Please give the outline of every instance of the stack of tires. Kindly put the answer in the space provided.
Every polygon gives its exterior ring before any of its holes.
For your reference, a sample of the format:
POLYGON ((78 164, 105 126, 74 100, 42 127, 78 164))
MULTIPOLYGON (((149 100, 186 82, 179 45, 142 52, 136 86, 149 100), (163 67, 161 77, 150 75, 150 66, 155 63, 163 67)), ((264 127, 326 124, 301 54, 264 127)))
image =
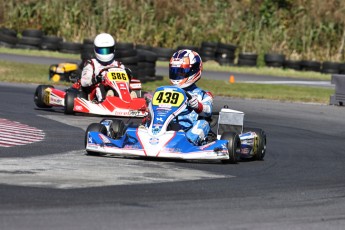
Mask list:
POLYGON ((218 42, 217 47, 215 54, 215 58, 217 62, 221 65, 230 65, 228 66, 234 65, 235 53, 237 47, 235 45, 229 44, 219 43, 218 42))
POLYGON ((295 60, 285 60, 284 63, 284 69, 291 69, 295 70, 300 71, 302 67, 301 66, 301 61, 295 60))
POLYGON ((87 60, 95 57, 94 52, 94 47, 93 40, 89 39, 84 39, 82 44, 80 57, 81 57, 82 62, 85 62, 87 60))
POLYGON ((255 53, 240 53, 239 56, 238 60, 237 65, 243 67, 241 66, 256 67, 257 65, 257 61, 258 55, 255 53))
POLYGON ((157 55, 157 60, 162 61, 169 61, 172 55, 175 51, 175 49, 170 48, 156 47, 152 47, 151 50, 153 52, 157 55))
POLYGON ((156 62, 158 58, 155 52, 149 50, 143 49, 137 49, 138 67, 137 78, 141 80, 141 82, 144 82, 153 81, 157 79, 156 72, 156 62))
POLYGON ((17 45, 16 43, 16 48, 27 49, 32 49, 36 50, 40 49, 41 42, 44 35, 43 31, 34 29, 25 29, 27 30, 23 30, 21 34, 22 35, 18 40, 17 45))
POLYGON ((59 44, 59 52, 64 53, 75 54, 79 54, 81 53, 82 45, 83 44, 75 42, 61 41, 59 44))
POLYGON ((180 45, 182 46, 178 46, 176 49, 176 51, 186 49, 194 51, 198 53, 200 52, 199 49, 200 51, 199 47, 195 46, 187 45, 180 45))
POLYGON ((266 53, 264 56, 265 65, 268 67, 272 67, 281 68, 284 66, 285 60, 285 55, 281 54, 271 53, 266 53))
POLYGON ((62 38, 55 36, 43 36, 40 45, 40 49, 43 50, 55 51, 59 50, 59 45, 63 40, 62 38))
POLYGON ((205 41, 201 43, 201 45, 199 55, 200 55, 203 61, 215 60, 216 58, 216 52, 218 45, 218 43, 216 42, 207 42, 205 41))
POLYGON ((301 61, 301 70, 305 71, 309 71, 320 72, 321 68, 321 63, 317 61, 310 61, 305 60, 301 61))
POLYGON ((340 69, 341 63, 326 61, 322 63, 322 68, 321 72, 327 74, 338 74, 340 73, 340 69))
POLYGON ((116 43, 115 48, 115 58, 116 60, 121 62, 123 65, 131 70, 134 77, 135 75, 135 78, 138 74, 138 62, 137 51, 138 50, 134 49, 134 44, 132 43, 118 42, 120 43, 116 43))
POLYGON ((4 28, 0 28, 0 46, 6 47, 9 48, 13 48, 15 47, 18 40, 17 36, 17 32, 15 30, 9 29, 2 27, 4 28))

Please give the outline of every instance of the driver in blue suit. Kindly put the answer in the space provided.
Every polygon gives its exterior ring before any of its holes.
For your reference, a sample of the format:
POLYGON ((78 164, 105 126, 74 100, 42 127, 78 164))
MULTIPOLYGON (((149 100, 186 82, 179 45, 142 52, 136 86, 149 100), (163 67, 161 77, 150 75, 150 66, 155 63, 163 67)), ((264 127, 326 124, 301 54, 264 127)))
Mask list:
POLYGON ((197 52, 186 49, 175 52, 171 57, 169 65, 169 77, 172 84, 187 91, 192 97, 188 102, 188 107, 181 114, 174 118, 174 122, 178 123, 180 126, 186 133, 187 138, 196 145, 200 144, 208 134, 211 128, 209 124, 206 120, 198 119, 199 116, 208 117, 212 115, 213 100, 213 96, 211 93, 200 88, 195 84, 201 77, 202 69, 203 67, 201 57, 197 52))

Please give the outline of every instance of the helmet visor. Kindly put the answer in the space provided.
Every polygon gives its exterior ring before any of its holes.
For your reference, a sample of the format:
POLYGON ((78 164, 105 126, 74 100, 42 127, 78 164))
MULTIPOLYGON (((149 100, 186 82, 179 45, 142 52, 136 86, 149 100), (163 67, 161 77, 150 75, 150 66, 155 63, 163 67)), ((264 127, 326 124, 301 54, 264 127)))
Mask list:
POLYGON ((95 47, 95 51, 97 54, 106 55, 113 53, 114 53, 114 46, 110 47, 95 47))
POLYGON ((181 80, 185 78, 189 77, 190 68, 171 67, 170 66, 169 73, 169 78, 173 80, 181 80))

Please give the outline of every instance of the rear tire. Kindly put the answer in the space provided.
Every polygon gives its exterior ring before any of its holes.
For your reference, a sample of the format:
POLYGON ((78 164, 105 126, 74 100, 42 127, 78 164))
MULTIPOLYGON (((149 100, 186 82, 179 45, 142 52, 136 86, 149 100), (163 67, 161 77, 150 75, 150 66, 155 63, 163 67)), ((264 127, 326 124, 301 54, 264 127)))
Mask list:
MULTIPOLYGON (((84 146, 86 149, 87 140, 88 136, 88 132, 92 131, 97 132, 99 132, 103 134, 103 135, 107 135, 107 130, 105 126, 99 123, 91 123, 86 130, 84 140, 84 146)), ((92 151, 86 150, 88 155, 98 156, 102 155, 102 154, 98 152, 94 152, 92 151)))
POLYGON ((254 159, 257 160, 263 160, 266 152, 266 143, 267 145, 266 138, 266 134, 262 129, 258 128, 245 128, 244 131, 244 133, 249 131, 254 132, 257 134, 258 138, 258 145, 256 154, 254 155, 254 159))
POLYGON ((239 158, 239 154, 241 146, 241 142, 238 134, 234 132, 224 132, 221 136, 220 140, 227 140, 228 142, 227 148, 228 148, 229 155, 229 159, 228 160, 224 160, 221 162, 235 164, 238 162, 239 158))
POLYGON ((48 85, 40 85, 36 88, 34 96, 34 101, 37 107, 42 108, 50 108, 53 107, 46 104, 45 105, 44 98, 44 93, 45 89, 50 88, 54 88, 54 86, 48 85))
POLYGON ((64 113, 67 114, 74 114, 74 109, 73 111, 74 105, 74 99, 79 96, 80 92, 74 89, 68 89, 66 92, 65 96, 64 100, 65 99, 64 113))

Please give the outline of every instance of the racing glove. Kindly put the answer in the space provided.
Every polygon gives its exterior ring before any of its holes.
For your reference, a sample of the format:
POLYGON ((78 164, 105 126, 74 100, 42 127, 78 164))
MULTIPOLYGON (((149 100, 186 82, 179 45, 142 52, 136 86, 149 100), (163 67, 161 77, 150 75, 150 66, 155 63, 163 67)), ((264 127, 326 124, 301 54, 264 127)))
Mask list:
POLYGON ((193 95, 191 99, 188 101, 189 107, 190 107, 198 113, 202 112, 203 108, 203 107, 202 103, 199 102, 197 98, 197 96, 193 95))
POLYGON ((98 75, 93 78, 92 79, 92 83, 94 84, 101 83, 103 81, 103 77, 98 75))

